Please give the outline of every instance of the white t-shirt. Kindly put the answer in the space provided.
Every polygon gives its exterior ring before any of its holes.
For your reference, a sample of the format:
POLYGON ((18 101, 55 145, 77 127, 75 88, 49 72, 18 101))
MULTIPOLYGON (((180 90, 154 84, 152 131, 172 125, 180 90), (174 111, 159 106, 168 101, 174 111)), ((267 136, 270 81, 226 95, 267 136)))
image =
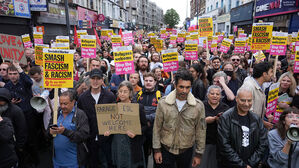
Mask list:
POLYGON ((181 111, 187 100, 183 100, 183 101, 176 99, 176 103, 178 107, 178 110, 181 111))
POLYGON ((96 102, 97 105, 101 92, 100 92, 96 94, 91 93, 92 96, 96 102))

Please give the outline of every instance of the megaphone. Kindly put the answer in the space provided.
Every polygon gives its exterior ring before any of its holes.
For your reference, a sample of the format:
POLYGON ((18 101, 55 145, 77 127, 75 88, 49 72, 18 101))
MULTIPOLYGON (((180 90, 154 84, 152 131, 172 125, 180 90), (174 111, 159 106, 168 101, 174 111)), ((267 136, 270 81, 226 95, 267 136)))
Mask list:
POLYGON ((48 90, 44 90, 40 96, 36 96, 32 98, 31 97, 30 103, 32 107, 38 111, 40 111, 44 109, 45 109, 45 108, 47 105, 47 99, 49 95, 49 91, 48 90))
POLYGON ((291 124, 289 130, 288 128, 287 133, 286 135, 288 139, 294 142, 299 142, 299 127, 298 129, 297 125, 293 124, 291 124))

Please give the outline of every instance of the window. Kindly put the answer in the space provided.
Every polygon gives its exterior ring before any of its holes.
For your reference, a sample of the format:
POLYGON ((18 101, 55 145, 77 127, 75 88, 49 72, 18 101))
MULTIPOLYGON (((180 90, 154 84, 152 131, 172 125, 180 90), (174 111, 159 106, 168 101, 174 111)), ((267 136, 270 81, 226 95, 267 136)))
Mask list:
POLYGON ((210 8, 211 12, 213 10, 213 6, 211 4, 211 10, 210 8))
POLYGON ((216 2, 216 10, 218 7, 218 2, 216 2))
POLYGON ((209 7, 207 7, 207 12, 209 12, 209 7))
POLYGON ((238 0, 236 2, 236 7, 238 7, 240 3, 240 1, 238 0))
POLYGON ((228 0, 228 13, 230 11, 231 7, 231 0, 228 0))
POLYGON ((221 0, 221 8, 223 8, 223 0, 221 0))

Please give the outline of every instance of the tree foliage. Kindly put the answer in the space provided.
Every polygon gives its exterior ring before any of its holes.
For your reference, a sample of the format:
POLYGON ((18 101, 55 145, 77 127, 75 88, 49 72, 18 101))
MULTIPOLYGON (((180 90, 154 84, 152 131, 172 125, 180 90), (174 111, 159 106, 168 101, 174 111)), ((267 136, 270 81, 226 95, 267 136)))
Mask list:
POLYGON ((171 8, 172 9, 168 9, 165 14, 164 17, 164 22, 167 26, 168 25, 169 28, 174 28, 175 26, 175 25, 179 24, 180 18, 179 14, 177 13, 175 9, 171 8))

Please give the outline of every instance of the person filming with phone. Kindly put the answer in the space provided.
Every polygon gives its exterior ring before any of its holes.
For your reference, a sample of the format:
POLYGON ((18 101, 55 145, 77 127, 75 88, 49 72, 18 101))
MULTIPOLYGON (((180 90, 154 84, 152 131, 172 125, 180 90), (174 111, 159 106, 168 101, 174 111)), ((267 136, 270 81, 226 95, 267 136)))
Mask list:
POLYGON ((48 131, 48 134, 54 136, 53 143, 54 148, 53 163, 53 167, 55 168, 70 167, 75 168, 84 167, 86 163, 87 158, 87 151, 88 153, 87 147, 85 143, 89 135, 89 128, 88 119, 84 111, 78 108, 77 109, 75 98, 75 93, 71 91, 67 91, 60 94, 59 103, 60 107, 58 113, 57 124, 52 124, 54 119, 51 119, 50 124, 48 131))

